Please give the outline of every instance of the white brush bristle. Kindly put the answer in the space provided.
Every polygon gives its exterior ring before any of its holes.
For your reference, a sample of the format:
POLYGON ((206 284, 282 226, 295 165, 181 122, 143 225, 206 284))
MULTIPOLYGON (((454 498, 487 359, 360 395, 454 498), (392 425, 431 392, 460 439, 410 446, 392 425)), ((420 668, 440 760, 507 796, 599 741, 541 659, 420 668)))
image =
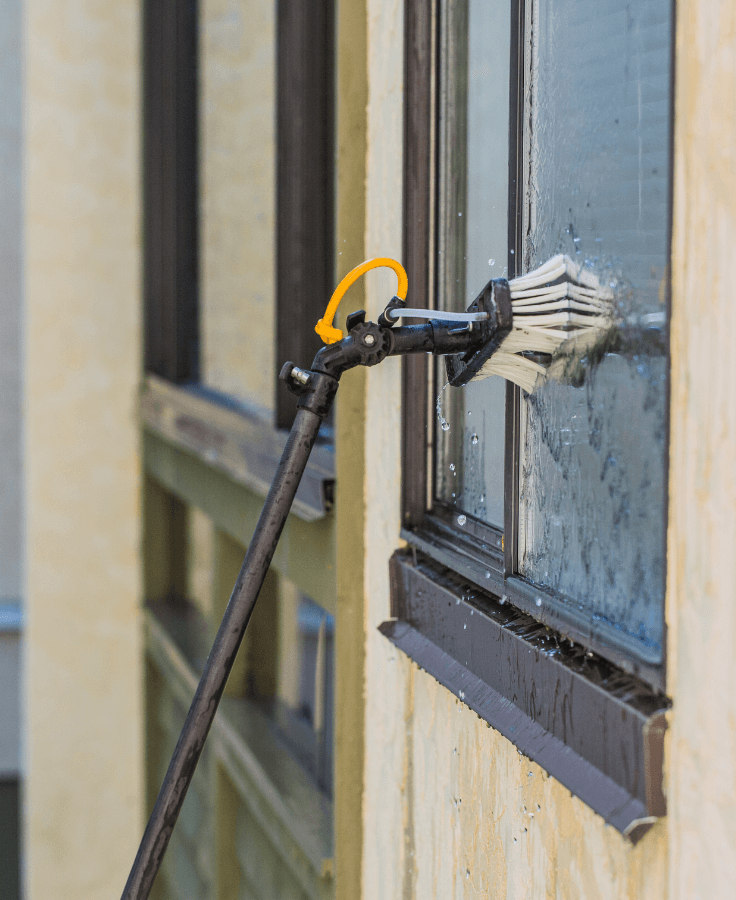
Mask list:
POLYGON ((522 354, 531 352, 555 355, 564 343, 571 342, 571 347, 590 346, 601 332, 610 327, 613 316, 613 292, 600 286, 595 274, 574 263, 569 257, 559 254, 535 270, 510 281, 513 322, 512 330, 494 354, 481 368, 475 379, 498 375, 518 385, 530 394, 552 374, 548 368, 522 354))

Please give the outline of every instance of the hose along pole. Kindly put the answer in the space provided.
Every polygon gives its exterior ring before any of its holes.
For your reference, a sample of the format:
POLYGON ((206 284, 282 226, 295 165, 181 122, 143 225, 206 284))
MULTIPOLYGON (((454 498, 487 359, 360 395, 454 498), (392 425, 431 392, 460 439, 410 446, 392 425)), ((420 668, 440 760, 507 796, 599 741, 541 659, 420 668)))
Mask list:
POLYGON ((300 408, 297 413, 275 476, 205 667, 125 887, 121 900, 147 900, 179 814, 241 642, 305 469, 323 417, 308 409, 300 408))

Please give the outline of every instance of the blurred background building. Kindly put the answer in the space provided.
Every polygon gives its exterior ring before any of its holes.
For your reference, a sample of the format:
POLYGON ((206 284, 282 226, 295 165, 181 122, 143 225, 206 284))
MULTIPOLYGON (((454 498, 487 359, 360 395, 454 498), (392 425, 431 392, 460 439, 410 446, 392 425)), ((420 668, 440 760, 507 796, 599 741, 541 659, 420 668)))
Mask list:
MULTIPOLYGON (((614 282, 629 340, 601 356, 582 384, 550 385, 531 398, 495 379, 440 400, 450 431, 435 424, 443 371, 423 358, 348 373, 305 475, 155 888, 160 900, 483 897, 617 900, 731 897, 736 866, 736 602, 736 380, 730 360, 736 317, 731 260, 736 239, 736 6, 714 0, 403 0, 143 0, 5 0, 0 21, 0 897, 89 900, 119 895, 288 433, 295 406, 277 379, 284 360, 307 366, 320 344, 312 330, 339 278, 365 258, 388 255, 405 261, 413 304, 463 309, 488 279, 529 269, 560 250, 614 282)), ((374 320, 395 291, 394 275, 378 271, 352 287, 340 315, 363 307, 374 320)))

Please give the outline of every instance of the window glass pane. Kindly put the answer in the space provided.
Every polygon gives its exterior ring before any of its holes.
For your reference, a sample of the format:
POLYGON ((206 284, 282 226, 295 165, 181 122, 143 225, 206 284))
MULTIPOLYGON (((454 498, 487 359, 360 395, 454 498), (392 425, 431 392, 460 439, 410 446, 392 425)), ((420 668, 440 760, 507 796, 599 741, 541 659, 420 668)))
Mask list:
MULTIPOLYGON (((510 6, 508 0, 468 0, 467 4, 446 4, 442 48, 444 67, 441 105, 440 186, 439 307, 463 311, 492 278, 506 275, 507 245, 510 6)), ((496 377, 458 389, 448 389, 441 394, 442 424, 437 428, 438 446, 436 480, 437 498, 495 526, 503 527, 504 382, 496 377)), ((441 365, 439 390, 445 382, 441 365)))
POLYGON ((249 4, 247 10, 235 0, 202 0, 200 7, 200 260, 201 379, 204 384, 255 405, 272 409, 274 402, 275 140, 275 6, 271 4, 249 4))
POLYGON ((529 43, 526 148, 529 174, 525 258, 529 270, 560 251, 582 261, 615 288, 617 311, 627 326, 618 332, 622 344, 586 370, 581 386, 552 383, 522 400, 519 572, 538 584, 552 588, 598 623, 610 623, 612 636, 647 661, 661 661, 662 648, 665 522, 666 358, 665 290, 668 253, 668 220, 671 3, 667 0, 645 0, 634 4, 620 0, 541 0, 533 5, 535 21, 528 19, 529 43))
POLYGON ((334 722, 334 618, 310 598, 301 593, 293 583, 282 577, 279 584, 279 606, 278 663, 276 695, 269 707, 283 737, 305 766, 313 773, 322 789, 328 794, 332 793, 334 722))

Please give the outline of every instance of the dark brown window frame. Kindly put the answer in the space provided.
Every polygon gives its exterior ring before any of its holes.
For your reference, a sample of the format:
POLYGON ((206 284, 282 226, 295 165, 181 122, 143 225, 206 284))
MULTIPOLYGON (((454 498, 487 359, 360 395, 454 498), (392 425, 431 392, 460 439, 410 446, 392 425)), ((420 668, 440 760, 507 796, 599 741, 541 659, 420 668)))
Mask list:
MULTIPOLYGON (((623 832, 634 837, 639 825, 666 812, 661 787, 661 738, 664 727, 664 663, 646 663, 627 653, 624 640, 605 626, 597 628, 518 575, 519 388, 507 384, 504 477, 504 533, 469 517, 462 533, 453 525, 454 515, 435 502, 431 458, 430 362, 426 356, 403 360, 402 501, 402 535, 410 549, 397 552, 391 562, 392 615, 398 620, 381 625, 382 633, 491 724, 623 832), (597 723, 582 743, 554 717, 559 695, 563 695, 573 718, 597 723), (510 622, 519 625, 512 653, 498 651, 510 622), (606 747, 617 748, 608 760, 606 747), (618 765, 630 766, 627 777, 618 765)), ((407 0, 405 7, 404 259, 413 296, 433 301, 436 188, 438 0, 407 0)), ((522 185, 520 142, 524 91, 523 74, 524 0, 512 0, 512 23, 510 105, 509 242, 509 273, 521 247, 518 185, 522 185)))
MULTIPOLYGON (((322 315, 333 276, 333 44, 334 0, 305 5, 295 0, 280 0, 277 9, 277 229, 276 356, 273 382, 276 399, 275 419, 200 382, 199 336, 198 63, 199 0, 145 0, 142 19, 143 123, 143 301, 145 377, 141 394, 140 415, 142 426, 266 496, 296 408, 285 400, 277 373, 288 358, 307 365, 320 345, 312 324, 322 315)), ((299 518, 320 519, 330 510, 334 493, 334 458, 330 426, 324 426, 293 511, 299 518)))
MULTIPOLYGON (((277 54, 276 297, 276 375, 286 360, 308 367, 322 344, 313 327, 323 314, 333 288, 334 226, 334 0, 277 0, 277 54)), ((276 398, 276 424, 278 428, 290 428, 296 411, 296 397, 277 379, 276 398)))
POLYGON ((142 9, 143 131, 143 234, 144 360, 146 370, 176 383, 192 382, 199 379, 198 263, 198 117, 197 108, 198 72, 198 0, 146 0, 142 9))
MULTIPOLYGON (((143 7, 143 92, 144 352, 145 370, 176 384, 197 384, 200 378, 199 315, 199 220, 198 0, 146 0, 143 7)), ((285 360, 308 366, 321 345, 313 327, 322 314, 332 290, 334 259, 334 0, 304 4, 298 0, 279 0, 276 10, 276 223, 275 368, 273 375, 276 429, 290 428, 296 409, 294 398, 277 379, 285 360)))
MULTIPOLYGON (((417 357, 404 360, 402 394, 404 402, 402 512, 402 538, 466 576, 480 588, 507 595, 516 606, 660 690, 665 688, 665 663, 654 656, 642 658, 642 646, 605 621, 593 622, 551 591, 529 584, 518 572, 519 453, 520 390, 508 383, 506 399, 504 482, 504 532, 470 518, 462 531, 451 528, 452 512, 435 501, 430 446, 432 439, 429 360, 417 357)), ((434 275, 431 262, 437 226, 434 216, 436 189, 436 115, 437 73, 433 61, 437 53, 437 0, 409 0, 406 11, 405 132, 405 261, 413 296, 433 299, 434 275)), ((521 252, 521 197, 515 188, 522 183, 520 143, 524 97, 523 68, 519 63, 523 50, 524 0, 512 0, 512 22, 510 103, 509 240, 509 272, 521 252)))

